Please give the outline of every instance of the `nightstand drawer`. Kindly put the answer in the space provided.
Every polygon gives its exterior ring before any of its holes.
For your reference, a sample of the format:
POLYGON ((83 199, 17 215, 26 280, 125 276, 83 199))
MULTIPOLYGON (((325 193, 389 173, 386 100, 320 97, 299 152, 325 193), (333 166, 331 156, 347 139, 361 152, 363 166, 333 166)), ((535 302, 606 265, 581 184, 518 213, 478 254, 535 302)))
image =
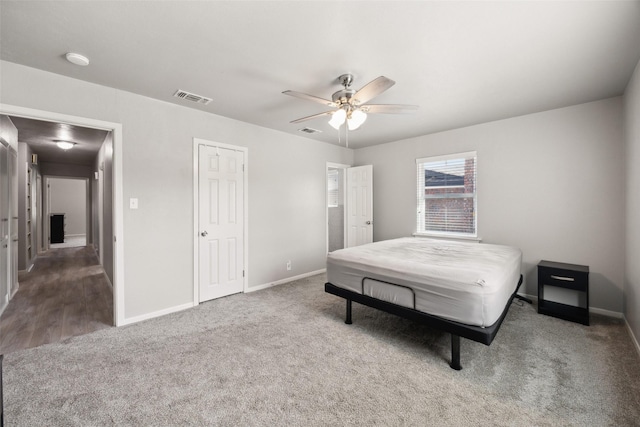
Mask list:
POLYGON ((569 264, 543 260, 538 265, 538 312, 544 314, 567 320, 589 325, 589 266, 569 264), (576 306, 562 303, 551 300, 545 298, 545 286, 569 289, 578 293, 584 297, 584 301, 576 306))
POLYGON ((551 268, 540 267, 538 272, 540 281, 544 284, 559 287, 577 290, 585 290, 588 285, 588 273, 551 268))

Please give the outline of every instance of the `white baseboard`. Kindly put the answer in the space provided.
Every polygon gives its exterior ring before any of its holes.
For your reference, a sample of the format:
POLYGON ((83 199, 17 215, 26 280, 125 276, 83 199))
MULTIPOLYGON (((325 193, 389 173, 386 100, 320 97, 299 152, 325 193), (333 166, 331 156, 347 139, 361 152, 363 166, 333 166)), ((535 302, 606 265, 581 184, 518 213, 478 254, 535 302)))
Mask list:
MULTIPOLYGON (((117 326, 123 326, 132 324, 158 317, 192 308, 199 304, 191 302, 177 306, 176 306, 150 313, 130 318, 126 318, 117 326)), ((326 269, 322 269, 311 272, 287 278, 274 282, 249 288, 244 292, 252 292, 264 289, 282 284, 312 276, 326 272, 326 269)))
POLYGON ((640 354, 640 344, 638 340, 634 334, 632 329, 627 320, 625 316, 624 321, 625 325, 626 323, 627 329, 628 331, 632 341, 638 353, 639 356, 640 354))
POLYGON ((616 312, 608 310, 598 308, 590 307, 589 309, 590 313, 593 313, 602 315, 615 318, 622 319, 624 318, 623 313, 619 312, 616 312))
POLYGON ((191 301, 190 303, 182 304, 182 305, 171 307, 165 309, 150 313, 130 318, 125 318, 119 326, 123 326, 132 324, 158 317, 192 308, 195 306, 191 301))
MULTIPOLYGON (((594 307, 590 306, 589 308, 589 312, 592 313, 620 319, 624 319, 623 313, 608 310, 594 307)), ((537 304, 538 299, 536 295, 532 295, 519 293, 517 294, 526 297, 530 299, 537 304)))
POLYGON ((326 272, 326 269, 322 269, 283 279, 277 281, 248 288, 245 292, 246 293, 252 292, 269 288, 275 286, 306 278, 326 272))
POLYGON ((11 294, 10 296, 10 300, 15 296, 20 286, 18 281, 17 283, 16 281, 16 285, 15 288, 11 294))

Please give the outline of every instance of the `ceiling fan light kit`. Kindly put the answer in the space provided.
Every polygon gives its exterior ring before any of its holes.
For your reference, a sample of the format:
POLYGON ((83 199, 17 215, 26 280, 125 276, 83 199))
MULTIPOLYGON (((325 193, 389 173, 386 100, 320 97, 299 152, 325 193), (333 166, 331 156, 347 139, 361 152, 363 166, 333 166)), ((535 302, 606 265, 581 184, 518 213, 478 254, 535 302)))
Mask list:
POLYGON ((338 130, 346 121, 348 130, 356 130, 367 120, 367 114, 381 113, 392 114, 405 113, 411 110, 415 110, 419 107, 413 105, 391 104, 365 104, 370 100, 393 86, 396 82, 383 76, 376 78, 357 91, 350 87, 353 81, 353 74, 343 74, 337 79, 344 88, 334 92, 330 100, 299 92, 288 90, 283 92, 283 94, 323 104, 336 109, 320 113, 294 120, 290 123, 296 123, 330 115, 329 125, 338 130))
POLYGON ((343 109, 339 109, 333 113, 330 120, 329 119, 329 123, 334 129, 338 130, 341 127, 345 120, 347 116, 347 112, 343 109))
POLYGON ((347 122, 349 130, 356 130, 365 122, 367 118, 367 114, 361 110, 355 110, 351 112, 350 117, 348 117, 347 122))

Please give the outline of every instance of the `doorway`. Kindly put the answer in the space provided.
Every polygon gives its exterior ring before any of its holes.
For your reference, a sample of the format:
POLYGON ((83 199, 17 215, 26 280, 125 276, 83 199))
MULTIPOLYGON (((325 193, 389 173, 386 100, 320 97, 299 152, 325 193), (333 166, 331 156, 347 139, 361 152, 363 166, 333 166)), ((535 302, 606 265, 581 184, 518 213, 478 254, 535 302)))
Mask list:
POLYGON ((90 218, 88 214, 91 210, 88 204, 91 199, 88 195, 89 189, 89 180, 80 178, 45 177, 46 195, 46 219, 45 229, 49 237, 46 241, 51 242, 49 248, 60 248, 85 246, 90 243, 90 218), (54 235, 61 235, 62 239, 54 239, 54 235), (60 227, 60 221, 55 220, 61 218, 62 229, 54 229, 60 227))
POLYGON ((373 165, 368 165, 353 167, 343 164, 327 163, 326 180, 327 253, 347 247, 362 245, 373 242, 373 165))
MULTIPOLYGON (((109 154, 110 167, 109 176, 105 176, 105 185, 109 186, 111 197, 105 201, 105 214, 110 217, 108 234, 105 232, 105 239, 109 236, 113 246, 111 259, 112 265, 113 317, 116 327, 127 323, 124 310, 124 268, 123 245, 123 203, 122 195, 123 191, 122 178, 122 124, 81 117, 3 104, 0 108, 0 113, 19 118, 35 120, 103 130, 108 132, 111 143, 109 154)), ((44 222, 46 228, 46 218, 43 218, 44 222)))
POLYGON ((326 184, 327 192, 326 196, 327 222, 327 252, 332 252, 336 250, 343 249, 346 245, 346 204, 345 206, 346 194, 345 188, 346 180, 346 171, 349 166, 347 165, 328 163, 326 175, 327 180, 326 184))

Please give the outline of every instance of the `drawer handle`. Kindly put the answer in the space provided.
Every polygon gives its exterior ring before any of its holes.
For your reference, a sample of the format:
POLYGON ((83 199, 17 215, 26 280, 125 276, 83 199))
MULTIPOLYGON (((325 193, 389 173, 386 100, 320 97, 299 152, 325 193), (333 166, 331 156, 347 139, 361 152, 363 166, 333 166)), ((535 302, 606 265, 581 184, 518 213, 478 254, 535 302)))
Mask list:
POLYGON ((561 276, 551 275, 550 277, 553 279, 564 281, 573 282, 575 281, 575 278, 571 277, 567 277, 561 276))

